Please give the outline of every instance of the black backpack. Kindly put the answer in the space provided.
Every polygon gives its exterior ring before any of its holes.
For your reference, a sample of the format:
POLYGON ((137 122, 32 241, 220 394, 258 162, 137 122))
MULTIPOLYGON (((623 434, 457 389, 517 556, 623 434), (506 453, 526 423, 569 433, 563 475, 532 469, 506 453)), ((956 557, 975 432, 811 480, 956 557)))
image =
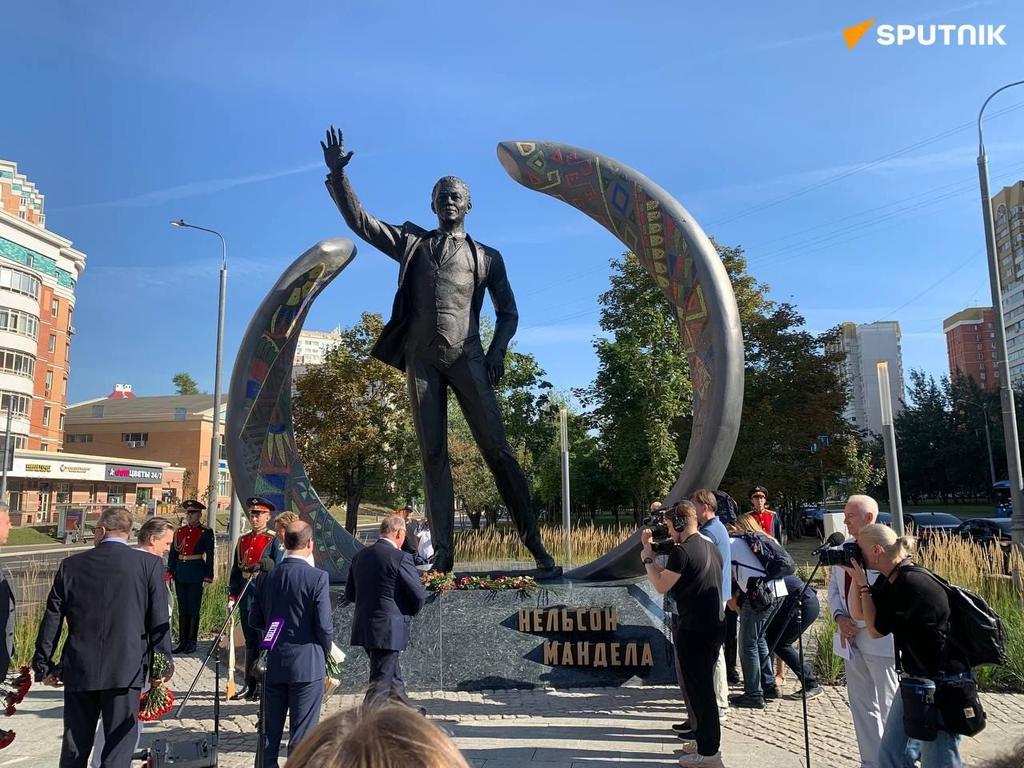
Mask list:
POLYGON ((982 597, 968 590, 951 584, 943 578, 921 566, 910 566, 915 570, 928 574, 944 588, 950 605, 950 619, 948 640, 964 655, 972 668, 982 665, 1005 665, 1007 661, 1007 634, 1001 618, 982 597))
POLYGON ((739 537, 746 543, 762 565, 766 580, 773 580, 794 574, 796 570, 795 562, 787 551, 776 541, 764 533, 746 532, 739 537))

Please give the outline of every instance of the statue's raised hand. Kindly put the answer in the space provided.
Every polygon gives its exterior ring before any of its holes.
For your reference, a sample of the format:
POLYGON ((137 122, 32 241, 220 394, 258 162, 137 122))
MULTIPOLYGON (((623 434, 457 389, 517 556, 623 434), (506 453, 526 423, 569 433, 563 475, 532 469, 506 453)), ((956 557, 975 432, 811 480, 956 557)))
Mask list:
POLYGON ((320 141, 323 150, 325 162, 329 169, 333 172, 340 172, 348 164, 354 153, 350 151, 346 154, 344 149, 342 132, 331 126, 326 133, 326 142, 320 141))

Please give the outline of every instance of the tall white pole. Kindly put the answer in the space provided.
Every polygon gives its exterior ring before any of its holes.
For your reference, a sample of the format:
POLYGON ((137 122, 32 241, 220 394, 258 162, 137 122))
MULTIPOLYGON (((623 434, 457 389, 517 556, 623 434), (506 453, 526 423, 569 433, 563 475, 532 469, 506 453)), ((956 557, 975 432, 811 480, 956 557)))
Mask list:
MULTIPOLYGON (((173 226, 196 229, 219 237, 222 247, 222 258, 220 272, 217 333, 216 337, 213 418, 209 464, 207 524, 212 529, 216 530, 217 499, 219 495, 221 426, 221 371, 222 365, 227 273, 226 260, 226 241, 222 234, 215 230, 185 222, 182 218, 170 222, 173 226)), ((228 531, 237 531, 240 526, 240 516, 233 502, 229 507, 230 522, 228 531)))
POLYGON ((996 347, 1002 417, 1007 458, 1009 489, 1012 506, 1011 534, 1014 545, 1024 551, 1024 494, 1022 490, 1022 473, 1014 399, 1007 350, 996 241, 989 189, 988 162, 984 146, 982 125, 984 110, 995 95, 1008 88, 1024 84, 1023 80, 1005 85, 993 92, 984 102, 978 115, 978 130, 979 152, 977 160, 991 292, 995 321, 996 347))
POLYGON ((566 554, 568 563, 572 561, 571 534, 570 492, 569 469, 569 447, 567 423, 567 411, 566 407, 560 407, 560 422, 561 463, 562 481, 562 523, 565 540, 566 554))
POLYGON ((903 520, 902 504, 899 483, 899 476, 888 368, 887 362, 883 361, 876 364, 881 410, 881 417, 890 503, 891 525, 898 536, 903 536, 905 532, 903 520))

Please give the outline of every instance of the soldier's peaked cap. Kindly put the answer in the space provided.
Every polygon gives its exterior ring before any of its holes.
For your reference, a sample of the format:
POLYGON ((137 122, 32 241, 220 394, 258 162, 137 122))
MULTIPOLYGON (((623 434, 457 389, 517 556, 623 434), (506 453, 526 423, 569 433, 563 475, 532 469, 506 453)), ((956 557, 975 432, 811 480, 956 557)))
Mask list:
POLYGON ((181 507, 187 512, 200 512, 206 509, 206 505, 197 500, 190 499, 182 502, 181 507))
POLYGON ((270 502, 262 497, 255 496, 247 498, 246 505, 250 511, 261 512, 272 512, 276 511, 276 507, 270 502))

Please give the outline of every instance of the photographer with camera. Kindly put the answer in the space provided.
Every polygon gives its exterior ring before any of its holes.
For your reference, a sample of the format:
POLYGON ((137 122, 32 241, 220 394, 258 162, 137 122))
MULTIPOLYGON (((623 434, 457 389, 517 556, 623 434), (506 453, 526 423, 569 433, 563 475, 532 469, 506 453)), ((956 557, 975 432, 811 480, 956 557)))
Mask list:
POLYGON ((923 768, 957 768, 961 765, 957 724, 961 727, 979 719, 983 728, 984 720, 975 685, 972 693, 968 690, 973 682, 970 661, 958 644, 951 641, 951 607, 946 589, 929 571, 913 564, 912 557, 916 548, 915 538, 908 536, 899 537, 887 526, 871 523, 860 530, 857 540, 862 562, 854 562, 851 572, 862 614, 872 637, 880 638, 891 633, 897 650, 898 669, 902 672, 899 695, 895 695, 886 720, 879 755, 879 768, 902 768, 909 762, 908 751, 916 752, 923 768), (881 575, 870 586, 866 568, 878 571, 881 575))
MULTIPOLYGON (((861 611, 859 594, 853 580, 848 557, 843 556, 843 548, 832 548, 822 554, 823 564, 832 566, 828 593, 829 609, 838 624, 837 634, 845 664, 849 703, 861 759, 861 768, 879 768, 878 756, 887 716, 898 686, 893 641, 890 636, 876 638, 870 633, 861 611)), ((851 495, 844 506, 844 522, 850 536, 843 547, 856 546, 856 538, 863 528, 874 523, 878 515, 878 505, 874 499, 865 495, 851 495)), ((868 578, 873 581, 879 574, 869 571, 868 578)))
POLYGON ((655 511, 649 519, 652 525, 641 532, 642 558, 647 576, 659 594, 672 593, 678 612, 673 628, 673 640, 690 707, 688 714, 697 739, 686 744, 679 762, 682 766, 723 766, 720 750, 721 738, 719 713, 714 691, 713 672, 724 637, 723 595, 721 590, 722 570, 721 556, 713 543, 699 533, 696 507, 689 501, 681 501, 668 510, 655 511), (655 562, 655 552, 669 555, 664 568, 655 562))

